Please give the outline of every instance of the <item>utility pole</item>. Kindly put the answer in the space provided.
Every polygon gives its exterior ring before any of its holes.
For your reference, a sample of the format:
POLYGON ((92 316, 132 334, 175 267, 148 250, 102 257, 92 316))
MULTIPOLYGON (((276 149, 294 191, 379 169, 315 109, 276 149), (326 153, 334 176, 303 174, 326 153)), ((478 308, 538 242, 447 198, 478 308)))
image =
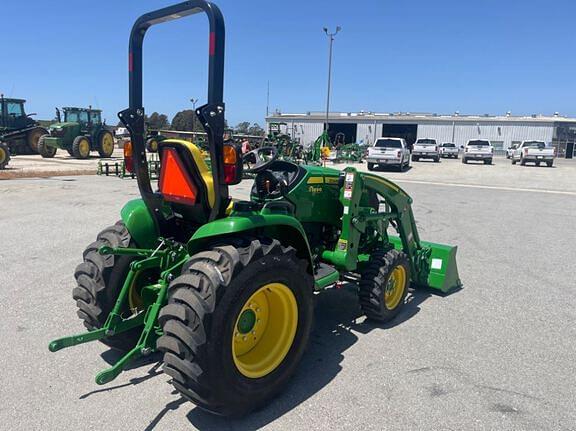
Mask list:
POLYGON ((270 83, 271 82, 267 81, 267 94, 266 111, 266 117, 270 116, 269 115, 269 105, 270 87, 270 83))
POLYGON ((190 100, 193 106, 193 119, 192 130, 193 134, 195 132, 196 114, 195 106, 199 99, 197 97, 196 99, 192 98, 190 100))
POLYGON ((341 26, 337 26, 335 32, 331 33, 329 32, 328 28, 324 27, 323 29, 329 39, 329 51, 328 74, 327 96, 326 109, 326 113, 325 132, 328 133, 329 115, 330 98, 331 88, 331 81, 332 59, 332 55, 334 36, 341 30, 341 26))

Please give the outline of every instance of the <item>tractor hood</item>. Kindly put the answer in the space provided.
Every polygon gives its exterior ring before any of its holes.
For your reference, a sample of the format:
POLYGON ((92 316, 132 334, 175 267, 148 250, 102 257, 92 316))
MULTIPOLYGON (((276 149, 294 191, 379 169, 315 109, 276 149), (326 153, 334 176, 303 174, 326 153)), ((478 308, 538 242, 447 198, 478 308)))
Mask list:
POLYGON ((56 123, 52 124, 49 126, 50 130, 58 129, 62 129, 72 127, 74 127, 78 125, 78 123, 74 122, 63 122, 59 123, 56 123))

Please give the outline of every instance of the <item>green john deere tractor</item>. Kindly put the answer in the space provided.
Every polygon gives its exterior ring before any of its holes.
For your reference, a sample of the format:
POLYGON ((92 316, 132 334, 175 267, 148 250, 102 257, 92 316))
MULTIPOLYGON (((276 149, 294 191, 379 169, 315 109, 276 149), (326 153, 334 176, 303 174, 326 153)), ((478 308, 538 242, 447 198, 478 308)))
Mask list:
POLYGON ((96 375, 97 384, 109 383, 134 360, 156 351, 163 353, 164 368, 176 390, 202 408, 223 415, 242 415, 265 403, 287 383, 304 353, 312 328, 313 294, 335 285, 344 277, 357 279, 359 304, 369 319, 388 322, 401 312, 410 285, 447 292, 460 286, 456 262, 456 247, 420 241, 409 197, 399 186, 377 175, 360 173, 350 167, 341 171, 265 157, 258 160, 250 169, 256 174, 249 201, 233 201, 229 194, 229 186, 240 182, 243 168, 241 150, 236 143, 223 141, 225 106, 223 102, 224 24, 220 10, 213 4, 200 0, 192 0, 143 15, 134 23, 130 41, 129 107, 118 115, 129 130, 134 147, 133 156, 141 198, 130 201, 121 210, 121 221, 101 231, 83 253, 83 262, 76 268, 73 295, 87 332, 54 340, 48 347, 52 351, 96 340, 125 353, 114 365, 96 375), (142 105, 142 43, 148 27, 199 12, 207 13, 210 29, 208 88, 207 103, 196 110, 207 136, 211 165, 209 169, 198 147, 187 141, 167 138, 159 143, 160 169, 157 192, 150 182, 145 151, 144 109, 142 105))
POLYGON ((36 114, 26 114, 24 109, 25 99, 6 98, 0 94, 0 169, 4 169, 10 159, 10 155, 21 154, 36 154, 39 138, 48 131, 42 127, 34 120, 30 117, 36 114))
POLYGON ((101 110, 89 108, 63 107, 64 121, 62 121, 60 111, 56 108, 56 113, 58 121, 50 126, 49 133, 41 136, 38 145, 38 152, 45 158, 50 158, 54 157, 58 149, 65 149, 72 156, 79 159, 85 159, 89 157, 91 151, 98 151, 100 157, 108 158, 113 154, 114 148, 114 137, 101 118, 101 110))

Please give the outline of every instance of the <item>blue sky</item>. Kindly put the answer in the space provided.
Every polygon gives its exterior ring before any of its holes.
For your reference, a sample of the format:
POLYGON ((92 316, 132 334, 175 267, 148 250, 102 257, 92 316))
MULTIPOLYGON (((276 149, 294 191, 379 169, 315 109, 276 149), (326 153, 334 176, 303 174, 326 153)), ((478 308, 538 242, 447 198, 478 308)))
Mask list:
MULTIPOLYGON (((550 114, 557 111, 564 115, 576 116, 576 58, 574 54, 576 3, 572 0, 546 2, 531 0, 418 1, 365 0, 361 2, 327 1, 250 1, 222 0, 216 2, 223 11, 227 26, 225 97, 228 121, 232 125, 244 120, 263 124, 266 107, 266 85, 270 80, 270 108, 288 112, 319 111, 325 108, 327 64, 327 38, 322 31, 323 27, 343 27, 334 44, 332 111, 370 110, 378 112, 399 111, 450 113, 458 110, 462 113, 550 114)), ((0 11, 3 20, 0 89, 5 95, 29 99, 28 112, 38 112, 38 118, 52 118, 55 106, 90 105, 103 109, 109 124, 117 124, 116 112, 127 106, 127 43, 132 22, 143 13, 172 3, 164 0, 135 1, 101 0, 91 2, 30 0, 26 2, 1 0, 0 11)), ((191 108, 190 97, 206 99, 207 25, 204 18, 196 16, 150 29, 145 40, 144 100, 147 112, 160 111, 172 117, 178 110, 191 108)))

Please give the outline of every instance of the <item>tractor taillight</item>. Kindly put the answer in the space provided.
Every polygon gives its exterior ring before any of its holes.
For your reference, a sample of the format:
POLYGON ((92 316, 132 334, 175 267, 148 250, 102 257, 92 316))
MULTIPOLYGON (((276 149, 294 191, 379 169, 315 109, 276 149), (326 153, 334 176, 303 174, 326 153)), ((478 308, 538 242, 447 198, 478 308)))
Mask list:
POLYGON ((224 167, 224 180, 226 184, 234 184, 237 176, 236 166, 235 165, 231 165, 225 164, 224 167))
POLYGON ((132 148, 132 143, 133 142, 129 141, 124 144, 123 150, 124 154, 124 165, 127 172, 133 173, 134 171, 133 161, 132 148))
POLYGON ((224 183, 228 185, 232 185, 240 183, 242 176, 243 167, 241 153, 241 145, 230 142, 231 143, 225 143, 223 147, 223 151, 224 183))
POLYGON ((164 198, 168 201, 179 203, 192 204, 196 204, 197 188, 184 167, 180 158, 177 152, 174 148, 165 148, 163 152, 160 175, 159 188, 164 198))

